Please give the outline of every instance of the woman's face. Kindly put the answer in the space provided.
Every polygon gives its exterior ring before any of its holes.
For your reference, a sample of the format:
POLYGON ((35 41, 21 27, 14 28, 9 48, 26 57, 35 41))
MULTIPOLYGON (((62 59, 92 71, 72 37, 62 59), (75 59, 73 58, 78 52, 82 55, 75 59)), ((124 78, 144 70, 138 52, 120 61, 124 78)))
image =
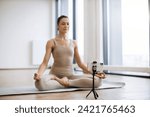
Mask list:
POLYGON ((59 23, 58 25, 58 29, 60 33, 67 33, 69 30, 69 19, 67 18, 62 18, 59 23))

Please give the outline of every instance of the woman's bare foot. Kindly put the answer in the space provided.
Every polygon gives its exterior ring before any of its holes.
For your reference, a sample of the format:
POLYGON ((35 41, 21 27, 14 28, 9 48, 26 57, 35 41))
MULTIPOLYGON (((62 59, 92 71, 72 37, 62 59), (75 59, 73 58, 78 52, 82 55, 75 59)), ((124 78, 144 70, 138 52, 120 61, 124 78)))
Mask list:
POLYGON ((56 80, 57 77, 53 76, 55 77, 51 77, 51 80, 56 80))
POLYGON ((67 77, 63 77, 62 79, 61 77, 62 84, 63 86, 68 87, 69 85, 69 79, 67 77))
POLYGON ((68 87, 69 85, 69 79, 66 77, 61 78, 55 77, 51 79, 54 80, 55 80, 65 87, 68 87))

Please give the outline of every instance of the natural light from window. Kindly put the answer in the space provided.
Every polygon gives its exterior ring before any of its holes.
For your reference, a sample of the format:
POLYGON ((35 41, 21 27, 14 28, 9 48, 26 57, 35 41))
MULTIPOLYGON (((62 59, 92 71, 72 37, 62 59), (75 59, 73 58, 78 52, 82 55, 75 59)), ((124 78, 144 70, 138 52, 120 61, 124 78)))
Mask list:
POLYGON ((148 0, 122 0, 122 35, 123 53, 123 64, 124 66, 141 67, 149 67, 149 52, 150 54, 149 49, 149 21, 148 4, 148 0))
POLYGON ((76 0, 76 38, 78 42, 79 53, 80 53, 82 60, 84 57, 84 0, 76 0))

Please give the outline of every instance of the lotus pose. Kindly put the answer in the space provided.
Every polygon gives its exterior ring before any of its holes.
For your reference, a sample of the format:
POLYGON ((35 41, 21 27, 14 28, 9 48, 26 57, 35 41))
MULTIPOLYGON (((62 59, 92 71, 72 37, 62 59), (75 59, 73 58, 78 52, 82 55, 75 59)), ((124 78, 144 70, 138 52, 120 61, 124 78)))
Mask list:
MULTIPOLYGON (((67 87, 77 87, 88 88, 92 87, 92 78, 87 76, 88 75, 76 75, 74 74, 73 63, 73 58, 74 58, 79 67, 86 73, 92 73, 82 61, 79 54, 78 49, 77 42, 74 40, 72 40, 68 39, 67 34, 69 30, 69 20, 67 16, 61 15, 57 20, 57 24, 58 34, 53 38, 49 40, 48 41, 46 45, 46 50, 44 58, 36 73, 34 74, 35 84, 36 88, 39 90, 49 90, 67 87), (48 75, 43 75, 44 72, 47 67, 49 59, 50 59, 51 55, 53 56, 54 60, 54 62, 52 66, 48 75)), ((105 76, 105 74, 97 75, 99 74, 97 74, 94 80, 95 80, 95 87, 99 87, 101 85, 101 81, 105 76)))

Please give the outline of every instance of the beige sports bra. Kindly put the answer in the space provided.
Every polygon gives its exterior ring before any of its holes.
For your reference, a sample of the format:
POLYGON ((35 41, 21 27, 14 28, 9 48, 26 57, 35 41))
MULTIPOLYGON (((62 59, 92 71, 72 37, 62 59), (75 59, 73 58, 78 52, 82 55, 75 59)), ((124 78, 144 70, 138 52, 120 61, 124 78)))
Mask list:
POLYGON ((73 75, 73 65, 74 49, 73 40, 69 40, 71 39, 67 40, 69 41, 69 43, 66 47, 66 45, 62 45, 58 43, 56 39, 53 39, 55 47, 54 45, 54 47, 52 51, 53 59, 54 57, 54 62, 51 69, 50 73, 51 73, 59 77, 69 76, 73 75))

